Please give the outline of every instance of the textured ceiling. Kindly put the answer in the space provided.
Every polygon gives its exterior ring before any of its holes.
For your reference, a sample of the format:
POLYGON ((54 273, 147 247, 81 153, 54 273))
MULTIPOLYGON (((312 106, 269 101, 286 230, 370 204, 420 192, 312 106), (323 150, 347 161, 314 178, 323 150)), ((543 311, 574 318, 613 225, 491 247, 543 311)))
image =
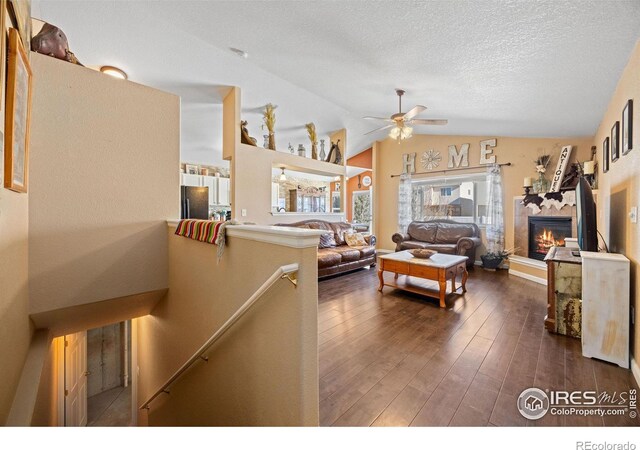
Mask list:
POLYGON ((420 117, 450 119, 447 127, 416 126, 417 133, 560 137, 593 135, 640 32, 640 1, 593 2, 447 1, 343 1, 85 2, 34 2, 34 15, 63 27, 70 39, 73 51, 87 64, 118 64, 128 67, 131 79, 178 93, 183 97, 183 157, 219 151, 220 139, 214 132, 219 120, 219 97, 215 85, 242 85, 244 116, 257 125, 261 118, 250 110, 271 101, 277 104, 282 141, 306 142, 302 124, 314 120, 322 134, 346 125, 349 131, 349 154, 365 149, 373 139, 383 138, 385 133, 362 135, 377 124, 360 120, 363 115, 387 116, 397 111, 394 87, 405 88, 404 111, 419 103, 429 107, 420 117), (229 52, 228 47, 238 47, 250 53, 246 61, 229 52))

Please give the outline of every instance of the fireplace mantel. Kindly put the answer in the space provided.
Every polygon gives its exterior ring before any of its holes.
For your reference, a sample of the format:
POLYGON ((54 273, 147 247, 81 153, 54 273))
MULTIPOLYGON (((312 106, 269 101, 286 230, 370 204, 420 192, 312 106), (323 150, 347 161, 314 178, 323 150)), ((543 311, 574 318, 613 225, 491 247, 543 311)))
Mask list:
POLYGON ((521 197, 522 199, 521 203, 525 206, 531 209, 532 213, 537 215, 545 209, 549 209, 553 207, 557 210, 561 210, 564 206, 575 206, 575 191, 571 190, 557 193, 532 194, 521 197))

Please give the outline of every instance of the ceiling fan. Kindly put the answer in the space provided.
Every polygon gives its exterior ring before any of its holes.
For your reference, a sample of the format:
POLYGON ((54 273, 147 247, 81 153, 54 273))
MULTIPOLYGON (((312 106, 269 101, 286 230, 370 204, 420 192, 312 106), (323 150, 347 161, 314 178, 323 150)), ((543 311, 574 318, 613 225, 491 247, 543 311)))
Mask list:
POLYGON ((413 129, 408 125, 446 125, 449 121, 442 119, 419 119, 413 118, 428 108, 419 104, 404 114, 402 111, 402 97, 406 92, 401 89, 395 89, 398 96, 399 106, 399 112, 390 116, 390 118, 372 117, 364 117, 364 119, 375 120, 380 120, 391 123, 365 133, 365 135, 389 128, 392 128, 389 135, 392 139, 401 140, 411 138, 413 129))

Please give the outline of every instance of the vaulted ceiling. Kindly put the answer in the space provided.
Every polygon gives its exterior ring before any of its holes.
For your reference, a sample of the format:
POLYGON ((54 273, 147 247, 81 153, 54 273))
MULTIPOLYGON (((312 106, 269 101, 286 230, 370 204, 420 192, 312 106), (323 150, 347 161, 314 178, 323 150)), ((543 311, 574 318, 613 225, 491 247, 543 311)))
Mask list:
POLYGON ((429 107, 420 117, 449 119, 448 126, 416 126, 416 133, 558 137, 593 135, 640 33, 640 1, 533 1, 375 1, 218 1, 143 2, 92 1, 33 1, 33 16, 60 26, 68 35, 72 49, 85 65, 118 65, 128 72, 132 80, 182 95, 182 159, 197 162, 219 161, 221 151, 220 86, 237 84, 243 88, 243 118, 249 119, 252 135, 261 135, 259 108, 269 101, 279 105, 277 135, 279 147, 285 149, 287 143, 307 143, 304 123, 314 120, 321 135, 345 126, 349 132, 349 155, 367 148, 373 140, 385 138, 385 131, 365 137, 364 133, 379 124, 361 120, 364 115, 388 116, 397 111, 396 86, 406 89, 403 110, 420 103, 429 107), (245 50, 250 56, 244 60, 228 50, 230 46, 245 50))

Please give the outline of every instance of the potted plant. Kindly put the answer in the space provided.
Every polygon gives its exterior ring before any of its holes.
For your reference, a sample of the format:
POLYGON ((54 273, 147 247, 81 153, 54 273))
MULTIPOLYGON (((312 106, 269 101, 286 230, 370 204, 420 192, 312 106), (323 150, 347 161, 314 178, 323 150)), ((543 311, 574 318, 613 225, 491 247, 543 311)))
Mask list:
POLYGON ((482 263, 485 270, 494 271, 498 268, 509 255, 513 254, 514 250, 513 249, 509 250, 502 250, 495 252, 489 252, 481 256, 482 263))

